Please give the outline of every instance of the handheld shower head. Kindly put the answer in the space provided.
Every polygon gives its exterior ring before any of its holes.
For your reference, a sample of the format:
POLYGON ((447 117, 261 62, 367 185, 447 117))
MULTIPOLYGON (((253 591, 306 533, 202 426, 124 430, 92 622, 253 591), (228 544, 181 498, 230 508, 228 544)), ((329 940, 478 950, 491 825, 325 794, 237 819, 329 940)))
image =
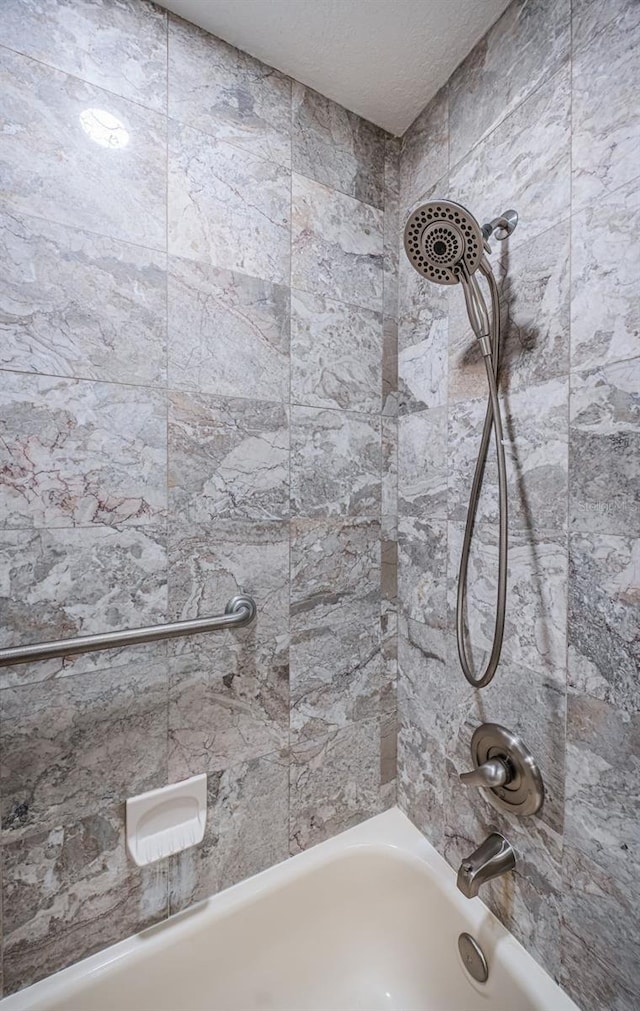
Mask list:
POLYGON ((421 205, 412 212, 405 226, 404 237, 405 250, 410 261, 416 270, 430 281, 443 284, 456 284, 465 276, 472 275, 479 266, 483 256, 484 242, 482 230, 473 216, 462 206, 452 201, 438 200, 421 205))

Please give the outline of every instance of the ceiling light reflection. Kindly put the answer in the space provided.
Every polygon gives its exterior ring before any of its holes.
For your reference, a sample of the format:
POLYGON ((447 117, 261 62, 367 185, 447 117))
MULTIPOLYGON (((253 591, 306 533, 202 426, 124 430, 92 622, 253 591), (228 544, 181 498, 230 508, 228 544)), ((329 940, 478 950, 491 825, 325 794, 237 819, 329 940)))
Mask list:
POLYGON ((105 110, 97 108, 89 108, 80 113, 80 122, 84 131, 90 139, 101 146, 113 149, 120 149, 126 147, 130 138, 129 132, 121 121, 105 110))

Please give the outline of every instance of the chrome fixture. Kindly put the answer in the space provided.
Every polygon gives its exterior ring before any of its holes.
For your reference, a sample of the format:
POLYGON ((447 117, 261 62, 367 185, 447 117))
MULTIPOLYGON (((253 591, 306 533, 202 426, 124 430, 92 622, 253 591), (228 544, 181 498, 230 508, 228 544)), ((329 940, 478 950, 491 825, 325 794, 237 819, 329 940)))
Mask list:
POLYGON ((544 801, 544 786, 539 769, 533 757, 519 736, 502 726, 492 723, 486 723, 479 726, 474 732, 471 743, 471 753, 474 765, 474 771, 461 774, 459 778, 464 785, 485 789, 487 799, 497 810, 513 815, 522 816, 533 815, 539 811, 544 801))
POLYGON ((492 680, 500 658, 504 631, 506 595, 508 523, 507 508, 507 486, 503 431, 497 388, 500 342, 500 311, 497 284, 485 252, 489 252, 488 239, 492 234, 501 241, 512 233, 518 222, 517 211, 509 210, 481 228, 474 217, 459 204, 446 200, 436 200, 422 205, 412 212, 405 226, 404 247, 410 262, 423 277, 440 284, 462 284, 468 315, 484 359, 489 389, 489 398, 469 502, 458 580, 456 626, 458 652, 463 672, 472 687, 483 688, 492 680), (468 565, 472 536, 492 427, 494 431, 498 469, 499 495, 499 551, 497 601, 492 648, 484 670, 477 677, 471 668, 465 643, 465 613, 468 565), (489 288, 491 307, 490 316, 476 274, 479 269, 489 288))
POLYGON ((468 899, 477 896, 479 889, 482 885, 495 878, 515 869, 516 861, 513 849, 508 841, 500 834, 495 832, 490 834, 478 848, 469 856, 462 860, 457 876, 457 887, 468 899))
POLYGON ((466 970, 469 974, 476 982, 483 983, 487 981, 489 974, 488 964, 485 956, 480 946, 473 936, 466 932, 462 932, 458 938, 458 950, 464 966, 466 970))
POLYGON ((233 597, 227 604, 224 614, 182 621, 110 632, 0 649, 0 667, 73 655, 81 653, 110 649, 159 640, 194 635, 221 629, 242 627, 251 623, 257 614, 256 602, 248 595, 243 593, 233 597))

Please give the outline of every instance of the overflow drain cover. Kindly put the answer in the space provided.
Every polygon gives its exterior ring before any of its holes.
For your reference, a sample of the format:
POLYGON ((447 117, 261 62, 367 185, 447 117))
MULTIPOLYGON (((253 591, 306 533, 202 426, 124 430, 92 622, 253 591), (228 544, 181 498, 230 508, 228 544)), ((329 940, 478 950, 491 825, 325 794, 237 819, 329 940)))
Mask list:
POLYGON ((487 982, 489 971, 486 959, 482 950, 476 941, 469 933, 464 932, 459 935, 458 942, 458 949, 464 965, 466 969, 473 979, 480 983, 487 982))

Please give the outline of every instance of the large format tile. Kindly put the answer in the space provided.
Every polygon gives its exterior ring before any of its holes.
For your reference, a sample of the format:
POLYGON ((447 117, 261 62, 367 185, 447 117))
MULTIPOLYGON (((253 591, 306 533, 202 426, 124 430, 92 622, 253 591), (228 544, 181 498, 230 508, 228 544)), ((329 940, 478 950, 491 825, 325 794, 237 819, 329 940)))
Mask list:
POLYGON ((0 511, 3 528, 15 528, 100 525, 115 526, 156 523, 166 510, 166 397, 159 391, 80 380, 51 378, 17 373, 5 373, 0 391, 0 418, 3 430, 0 458, 3 480, 0 490, 0 511))
POLYGON ((569 55, 571 36, 571 0, 515 0, 453 74, 449 83, 450 147, 451 164, 455 164, 478 142, 490 133, 537 87, 545 82, 569 55))
POLYGON ((314 407, 326 407, 375 413, 381 410, 381 380, 383 328, 381 313, 307 292, 293 290, 291 306, 291 398, 294 403, 314 407))
POLYGON ((288 283, 290 264, 290 174, 285 168, 189 127, 169 120, 169 136, 168 243, 171 254, 256 276, 275 283, 288 283))
POLYGON ((574 689, 632 713, 640 712, 640 622, 639 615, 640 593, 640 542, 635 538, 625 535, 616 536, 597 533, 575 533, 570 537, 568 682, 574 689))
POLYGON ((166 238, 166 119, 159 114, 3 48, 0 52, 0 77, 4 99, 3 125, 0 134, 0 170, 4 178, 4 207, 18 213, 31 214, 119 239, 164 250, 166 238), (83 130, 81 115, 88 114, 95 128, 103 111, 120 123, 114 147, 101 132, 97 141, 83 130))
POLYGON ((0 280, 0 311, 3 333, 0 361, 2 368, 81 378, 155 385, 166 384, 166 279, 164 254, 29 217, 2 212, 0 216, 0 255, 4 266, 0 280))
POLYGON ((447 421, 445 408, 435 408, 431 410, 403 416, 398 419, 398 509, 400 516, 430 519, 446 517, 447 499, 447 421))
POLYGON ((292 109, 292 167, 295 172, 324 184, 366 203, 382 208, 384 196, 384 131, 320 94, 297 82, 293 82, 292 109))
POLYGON ((374 720, 356 722, 342 730, 320 739, 307 741, 292 749, 290 772, 290 851, 294 854, 339 833, 380 812, 395 801, 382 780, 382 726, 374 720))
POLYGON ((167 866, 163 861, 142 869, 135 868, 127 857, 125 843, 124 804, 89 816, 68 827, 57 827, 3 847, 4 972, 5 992, 15 991, 165 918, 167 911, 167 866))
POLYGON ((397 138, 387 136, 385 142, 384 165, 384 208, 383 231, 383 283, 384 287, 383 310, 386 318, 397 321, 398 303, 398 263, 400 244, 400 159, 401 141, 397 138))
POLYGON ((381 693, 387 682, 380 630, 380 522, 372 519, 296 519, 291 524, 291 727, 302 738, 323 736, 352 722, 378 716, 381 693))
POLYGON ((571 380, 570 457, 570 522, 573 530, 640 536, 639 480, 640 476, 640 357, 631 361, 612 364, 573 374, 571 380))
POLYGON ((171 914, 288 858, 288 755, 284 752, 229 767, 208 776, 208 801, 207 822, 204 839, 200 845, 189 849, 171 859, 169 889, 171 914))
POLYGON ((0 714, 2 825, 4 841, 73 823, 137 794, 165 784, 167 772, 167 724, 168 680, 166 662, 140 664, 133 661, 115 670, 7 689, 0 694, 0 714))
POLYGON ((638 323, 640 316, 640 293, 636 265, 640 256, 640 191, 638 180, 634 180, 572 217, 572 234, 571 365, 573 369, 591 367, 640 355, 640 337, 638 323))
POLYGON ((500 129, 483 140, 450 171, 451 190, 459 203, 468 208, 481 224, 510 207, 516 208, 520 217, 519 224, 509 240, 511 249, 547 230, 550 222, 558 222, 568 217, 570 208, 570 81, 568 68, 564 67, 513 111, 504 121, 500 129))
POLYGON ((286 519, 289 508, 289 434, 287 409, 283 405, 242 399, 222 399, 200 394, 172 393, 169 399, 168 461, 169 471, 169 499, 172 522, 206 523, 216 518, 268 520, 286 519))
POLYGON ((435 96, 413 122, 402 138, 400 170, 400 210, 403 217, 417 201, 423 199, 425 195, 447 171, 449 166, 449 120, 448 87, 444 86, 435 96))
POLYGON ((380 210, 295 173, 292 178, 292 286, 378 311, 382 311, 383 281, 383 214, 380 210))
POLYGON ((569 693, 567 716, 567 782, 562 922, 563 984, 586 1011, 597 1011, 604 1007, 620 1011, 634 1011, 640 999, 637 970, 640 953, 637 930, 640 858, 640 805, 639 718, 594 699, 569 693), (620 783, 620 772, 624 769, 624 785, 620 783))
POLYGON ((445 519, 431 519, 427 510, 423 519, 418 516, 400 516, 398 526, 398 597, 400 610, 412 619, 433 628, 444 629, 447 623, 447 525, 445 519))
POLYGON ((166 109, 167 71, 166 13, 154 4, 137 0, 119 0, 118 4, 108 0, 79 4, 63 0, 7 0, 3 5, 2 45, 161 113, 166 109))
POLYGON ((291 163, 290 117, 291 82, 289 78, 231 45, 186 21, 170 16, 168 44, 169 62, 169 92, 168 113, 170 117, 253 154, 286 166, 291 163))
MULTIPOLYGON (((136 627, 166 621, 167 592, 166 587, 167 562, 164 526, 109 528, 96 526, 32 531, 18 530, 4 531, 0 539, 0 555, 4 577, 0 606, 3 647, 136 627)), ((45 680, 57 675, 66 675, 119 666, 146 655, 162 655, 166 644, 156 643, 97 652, 3 668, 0 680, 2 686, 45 680)))
POLYGON ((599 200, 638 176, 638 145, 640 141, 640 112, 637 101, 637 82, 640 75, 640 5, 630 2, 620 14, 576 48, 573 53, 572 104, 572 207, 574 211, 599 200))
POLYGON ((574 48, 589 43, 596 34, 601 31, 613 20, 631 15, 637 6, 637 0, 572 0, 572 39, 574 48))
POLYGON ((348 412, 294 406, 291 411, 291 504, 293 513, 301 516, 340 515, 370 515, 379 513, 381 496, 381 439, 379 418, 348 412))
POLYGON ((186 259, 171 257, 169 261, 168 292, 168 363, 169 385, 174 388, 203 391, 224 396, 283 401, 289 397, 289 353, 290 331, 289 288, 257 278, 186 259))

